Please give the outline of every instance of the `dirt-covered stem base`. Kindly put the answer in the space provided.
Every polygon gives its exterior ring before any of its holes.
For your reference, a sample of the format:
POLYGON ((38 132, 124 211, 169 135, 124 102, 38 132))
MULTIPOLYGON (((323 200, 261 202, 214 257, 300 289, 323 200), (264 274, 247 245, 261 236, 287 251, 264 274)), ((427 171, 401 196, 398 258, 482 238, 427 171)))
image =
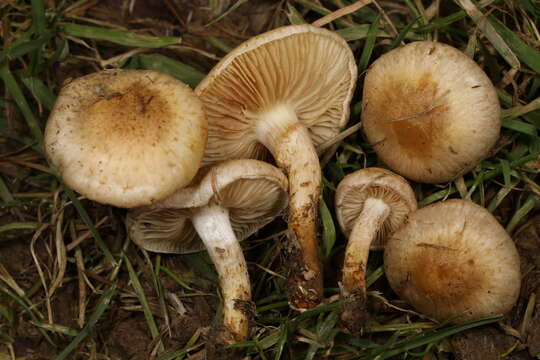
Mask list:
POLYGON ((321 172, 317 154, 308 131, 298 120, 293 110, 285 105, 273 107, 270 111, 260 114, 256 129, 257 139, 271 151, 279 167, 283 168, 288 173, 290 198, 288 223, 289 231, 289 247, 288 251, 289 279, 288 287, 289 303, 292 308, 302 311, 313 307, 320 303, 322 296, 322 280, 321 267, 318 253, 317 232, 318 204, 320 192, 321 172))
POLYGON ((342 298, 349 301, 343 306, 342 310, 341 319, 344 325, 352 332, 357 334, 360 333, 367 319, 366 308, 366 285, 365 278, 370 246, 380 228, 390 213, 390 208, 386 203, 381 200, 373 198, 369 198, 365 201, 363 209, 356 221, 350 235, 346 249, 344 263, 342 271, 341 292, 342 298))

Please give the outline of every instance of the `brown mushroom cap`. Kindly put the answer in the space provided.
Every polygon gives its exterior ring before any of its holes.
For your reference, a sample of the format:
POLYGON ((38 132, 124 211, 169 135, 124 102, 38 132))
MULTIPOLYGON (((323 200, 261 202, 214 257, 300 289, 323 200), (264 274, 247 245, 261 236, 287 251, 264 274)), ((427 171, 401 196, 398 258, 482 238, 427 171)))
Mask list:
POLYGON ((406 218, 409 213, 416 210, 417 204, 414 192, 408 182, 400 176, 386 169, 372 167, 362 169, 348 175, 340 182, 336 191, 336 215, 341 228, 344 234, 349 236, 356 222, 363 210, 365 200, 369 198, 379 199, 389 206, 390 211, 382 226, 377 232, 377 236, 371 244, 371 249, 382 249, 386 240, 386 235, 390 234, 400 226, 406 218))
POLYGON ((375 61, 368 70, 364 85, 362 121, 365 134, 382 160, 391 168, 407 178, 422 182, 434 183, 449 181, 470 170, 486 157, 499 136, 500 126, 500 107, 495 89, 489 78, 476 63, 460 51, 448 45, 436 42, 423 41, 412 43, 387 53, 375 61))
POLYGON ((521 278, 519 258, 515 245, 506 231, 486 209, 469 201, 455 199, 430 205, 411 214, 406 224, 393 234, 387 243, 384 256, 385 272, 390 284, 396 293, 420 312, 438 320, 450 320, 454 322, 463 322, 497 314, 505 313, 510 310, 518 298, 521 278))
POLYGON ((228 209, 231 225, 238 240, 245 239, 279 215, 287 205, 287 179, 280 170, 266 163, 256 160, 243 159, 228 161, 203 170, 203 175, 197 175, 198 180, 192 185, 181 189, 165 200, 151 206, 130 210, 126 221, 130 237, 136 244, 149 251, 165 253, 190 253, 200 251, 205 249, 191 222, 190 217, 194 210, 209 204, 216 204, 228 209))
POLYGON ((59 171, 66 184, 90 199, 103 203, 121 207, 130 207, 146 205, 171 195, 176 189, 189 183, 196 173, 203 155, 207 137, 206 118, 199 100, 188 86, 170 76, 153 71, 139 70, 107 70, 88 75, 74 80, 62 88, 48 121, 45 133, 45 148, 50 158, 59 171))
POLYGON ((357 69, 353 55, 345 40, 336 33, 310 25, 305 24, 281 27, 250 39, 232 51, 218 63, 197 87, 196 91, 202 100, 209 119, 209 141, 204 160, 205 163, 222 161, 233 158, 264 158, 267 151, 257 138, 257 122, 261 114, 271 111, 275 107, 283 106, 295 112, 299 121, 308 128, 313 142, 316 145, 336 136, 349 119, 349 105, 355 88, 357 69))

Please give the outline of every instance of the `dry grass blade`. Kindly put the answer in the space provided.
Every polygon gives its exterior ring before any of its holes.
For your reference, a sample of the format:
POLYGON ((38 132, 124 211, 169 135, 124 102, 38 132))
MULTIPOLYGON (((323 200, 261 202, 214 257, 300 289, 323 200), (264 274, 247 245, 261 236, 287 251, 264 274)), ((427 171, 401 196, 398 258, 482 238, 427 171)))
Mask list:
POLYGON ((528 105, 519 106, 508 109, 503 110, 502 113, 502 118, 516 118, 528 113, 534 111, 540 110, 540 97, 527 104, 528 105))
POLYGON ((25 296, 25 292, 17 283, 9 273, 2 263, 0 263, 0 279, 4 282, 20 296, 22 297, 25 296))
POLYGON ((319 27, 321 27, 335 20, 352 13, 371 3, 374 0, 359 0, 352 4, 344 7, 329 14, 313 22, 312 25, 319 27))
POLYGON ((67 266, 67 255, 62 230, 64 214, 63 208, 58 215, 57 218, 55 233, 56 260, 56 270, 55 275, 51 283, 49 290, 48 296, 51 297, 57 289, 62 284, 67 266))
POLYGON ((49 324, 53 323, 52 307, 51 306, 49 294, 49 289, 46 282, 45 277, 38 258, 35 251, 35 245, 36 241, 40 238, 41 234, 49 227, 49 224, 43 224, 35 233, 32 238, 30 247, 32 256, 38 272, 46 297, 46 304, 48 316, 48 320, 49 324))

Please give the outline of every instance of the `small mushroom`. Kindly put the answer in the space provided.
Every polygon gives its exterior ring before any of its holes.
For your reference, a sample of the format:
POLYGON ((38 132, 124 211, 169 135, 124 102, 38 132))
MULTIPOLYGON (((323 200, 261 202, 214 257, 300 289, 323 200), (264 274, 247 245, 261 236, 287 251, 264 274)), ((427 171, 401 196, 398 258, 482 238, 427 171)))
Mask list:
POLYGON ((315 146, 336 135, 349 119, 349 105, 355 88, 357 69, 352 52, 345 40, 333 32, 310 25, 293 25, 279 28, 252 38, 239 46, 222 59, 196 88, 196 92, 202 100, 209 119, 209 141, 203 162, 207 164, 233 158, 268 158, 268 150, 274 157, 279 167, 285 169, 289 178, 290 193, 289 218, 289 280, 288 289, 290 306, 301 311, 319 304, 322 297, 322 280, 317 241, 317 216, 320 191, 321 171, 315 146))
POLYGON ((500 107, 495 88, 488 77, 476 63, 460 51, 448 45, 436 42, 423 41, 411 43, 383 55, 372 64, 367 73, 364 85, 362 119, 364 132, 380 158, 393 170, 410 179, 421 182, 434 183, 449 181, 470 170, 488 155, 499 136, 500 128, 500 107))
POLYGON ((453 199, 431 205, 412 213, 405 224, 388 240, 384 256, 385 272, 391 286, 397 294, 421 313, 440 321, 464 322, 498 314, 503 314, 510 310, 517 300, 521 281, 519 256, 512 239, 491 213, 473 202, 459 199, 453 199))
POLYGON ((89 199, 120 207, 130 207, 146 205, 169 196, 177 189, 188 184, 196 173, 203 156, 207 138, 207 125, 201 102, 187 85, 167 75, 152 71, 140 70, 105 70, 73 80, 62 88, 48 120, 45 132, 45 150, 65 183, 89 199))
POLYGON ((269 164, 256 160, 243 159, 225 162, 203 170, 194 184, 179 190, 165 200, 146 207, 131 210, 128 214, 126 222, 130 237, 137 244, 146 250, 165 253, 187 253, 207 250, 217 270, 223 299, 223 330, 220 337, 215 342, 229 344, 246 340, 249 332, 249 314, 245 311, 251 300, 250 284, 246 264, 239 241, 246 238, 276 217, 286 208, 288 200, 286 177, 280 170, 269 164))
POLYGON ((407 181, 400 176, 382 168, 364 168, 348 175, 339 183, 336 193, 336 212, 338 221, 343 232, 349 239, 347 244, 342 272, 342 280, 340 285, 342 298, 348 301, 343 305, 341 317, 343 323, 352 333, 359 334, 366 322, 367 314, 365 307, 366 298, 365 274, 370 249, 380 250, 384 247, 387 237, 401 225, 409 213, 416 210, 417 205, 414 193, 407 181))

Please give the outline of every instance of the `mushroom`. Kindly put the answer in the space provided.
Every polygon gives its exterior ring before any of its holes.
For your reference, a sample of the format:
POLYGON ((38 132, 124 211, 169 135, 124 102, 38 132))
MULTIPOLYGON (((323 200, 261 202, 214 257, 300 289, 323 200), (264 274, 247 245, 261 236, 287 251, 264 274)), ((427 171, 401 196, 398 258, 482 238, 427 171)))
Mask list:
POLYGON ((249 332, 249 315, 246 311, 251 299, 250 285, 247 268, 239 242, 267 224, 284 210, 288 201, 286 177, 280 170, 271 165, 257 160, 244 159, 225 162, 203 170, 196 178, 196 183, 177 191, 171 197, 150 206, 134 209, 129 212, 126 221, 129 234, 134 243, 147 250, 164 253, 188 253, 207 250, 217 270, 223 299, 223 330, 217 342, 228 344, 246 340, 249 332))
POLYGON ((279 167, 284 168, 289 177, 290 199, 288 224, 289 232, 289 281, 287 287, 290 307, 300 310, 310 308, 319 303, 322 297, 322 280, 317 241, 317 217, 320 192, 321 171, 315 146, 338 134, 349 118, 349 105, 355 88, 357 69, 352 52, 344 39, 330 31, 306 24, 282 27, 252 38, 239 46, 222 59, 196 88, 196 92, 202 100, 209 119, 209 142, 203 162, 207 164, 233 158, 266 158, 269 151, 274 157, 279 167))
POLYGON ((351 332, 356 334, 360 333, 366 321, 367 314, 365 309, 366 299, 365 273, 370 249, 379 250, 384 247, 387 237, 401 225, 409 213, 416 210, 417 205, 414 193, 407 181, 400 176, 382 168, 364 168, 348 175, 339 183, 335 197, 337 219, 344 234, 349 238, 346 249, 340 286, 342 299, 348 300, 343 306, 341 316, 342 322, 351 332))
POLYGON ((412 213, 404 225, 391 236, 387 243, 384 256, 385 272, 391 286, 396 293, 421 313, 440 321, 464 322, 509 311, 515 303, 519 294, 521 277, 519 256, 512 239, 491 213, 473 202, 459 199, 453 199, 431 205, 412 213))
POLYGON ((383 55, 372 64, 367 73, 364 85, 362 119, 365 134, 379 156, 391 169, 410 179, 421 182, 434 183, 449 181, 472 169, 488 154, 498 138, 500 130, 500 108, 495 88, 488 77, 476 63, 460 51, 448 45, 436 42, 423 41, 411 43, 383 55))
POLYGON ((91 200, 120 207, 130 207, 146 205, 171 195, 177 188, 187 185, 195 175, 202 159, 207 138, 207 125, 201 102, 188 86, 170 76, 153 71, 137 70, 106 70, 75 79, 62 88, 48 120, 45 132, 45 149, 52 163, 56 167, 65 183, 91 200))

